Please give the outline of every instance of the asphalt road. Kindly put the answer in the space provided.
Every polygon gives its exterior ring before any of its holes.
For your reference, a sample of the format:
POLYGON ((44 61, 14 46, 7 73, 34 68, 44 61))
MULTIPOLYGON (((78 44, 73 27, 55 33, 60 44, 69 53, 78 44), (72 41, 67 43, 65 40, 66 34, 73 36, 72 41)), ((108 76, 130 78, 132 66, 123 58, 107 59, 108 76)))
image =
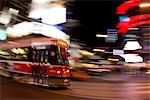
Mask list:
MULTIPOLYGON (((2 77, 1 76, 0 94, 0 100, 88 100, 85 98, 80 98, 72 96, 68 96, 55 93, 52 92, 52 90, 51 90, 47 88, 43 88, 38 86, 37 88, 37 86, 33 86, 26 84, 20 83, 14 80, 2 77), (45 91, 46 90, 48 91, 45 91)), ((58 90, 53 90, 53 91, 57 91, 58 90)))
POLYGON ((11 79, 1 77, 1 100, 150 100, 150 82, 148 81, 142 80, 141 82, 141 78, 132 77, 132 79, 130 78, 126 78, 126 81, 115 80, 115 81, 112 80, 110 81, 102 79, 93 80, 85 81, 72 81, 71 84, 72 84, 68 89, 64 90, 55 90, 48 88, 43 88, 38 86, 34 86, 17 82, 11 79))

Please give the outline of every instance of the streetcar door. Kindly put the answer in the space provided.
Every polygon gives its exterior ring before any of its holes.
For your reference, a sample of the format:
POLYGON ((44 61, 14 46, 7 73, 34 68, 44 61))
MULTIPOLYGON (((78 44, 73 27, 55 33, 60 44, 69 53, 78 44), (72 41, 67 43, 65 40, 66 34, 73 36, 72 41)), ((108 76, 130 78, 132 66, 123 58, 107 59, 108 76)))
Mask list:
POLYGON ((46 60, 46 56, 45 58, 47 51, 46 53, 46 49, 42 49, 38 50, 34 49, 33 51, 32 60, 32 74, 33 82, 35 83, 48 85, 48 81, 47 72, 48 66, 44 65, 47 63, 46 60))

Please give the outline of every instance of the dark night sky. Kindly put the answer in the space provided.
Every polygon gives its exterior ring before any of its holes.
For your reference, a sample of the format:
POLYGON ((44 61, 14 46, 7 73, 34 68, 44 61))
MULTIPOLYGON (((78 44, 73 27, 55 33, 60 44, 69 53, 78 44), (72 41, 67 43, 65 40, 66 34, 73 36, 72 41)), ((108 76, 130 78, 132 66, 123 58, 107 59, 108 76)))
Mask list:
MULTIPOLYGON (((75 12, 75 17, 80 20, 81 24, 81 26, 75 29, 78 31, 78 34, 75 34, 77 38, 78 38, 86 43, 90 46, 107 46, 107 45, 104 40, 105 39, 97 39, 96 37, 96 33, 102 34, 106 34, 106 29, 109 28, 114 28, 118 21, 118 15, 115 14, 116 10, 116 7, 122 3, 124 1, 120 0, 86 0, 80 0, 75 2, 75 7, 74 14, 75 12)), ((115 46, 117 46, 118 42, 117 44, 112 44, 115 46)), ((108 45, 110 45, 109 43, 108 45)))
MULTIPOLYGON (((81 24, 81 25, 75 28, 76 33, 72 35, 72 32, 71 35, 72 36, 79 39, 84 42, 88 44, 88 45, 92 47, 97 46, 110 46, 110 44, 106 44, 104 40, 105 39, 100 39, 96 38, 96 33, 102 34, 106 34, 106 29, 109 28, 114 28, 118 21, 118 15, 115 14, 116 10, 116 7, 122 3, 123 3, 124 0, 75 0, 74 4, 74 8, 73 13, 74 11, 74 16, 72 17, 79 19, 81 24)), ((20 14, 23 15, 25 11, 23 11, 21 10, 20 14)), ((22 0, 28 2, 32 0, 22 0)), ((11 0, 11 2, 16 1, 18 0, 11 0)), ((115 46, 118 44, 118 43, 114 44, 112 45, 115 46)), ((18 1, 23 1, 21 0, 20 0, 18 1)), ((11 6, 10 4, 9 6, 11 6)), ((68 9, 70 9, 69 7, 68 9)), ((25 10, 27 10, 26 8, 25 10)))

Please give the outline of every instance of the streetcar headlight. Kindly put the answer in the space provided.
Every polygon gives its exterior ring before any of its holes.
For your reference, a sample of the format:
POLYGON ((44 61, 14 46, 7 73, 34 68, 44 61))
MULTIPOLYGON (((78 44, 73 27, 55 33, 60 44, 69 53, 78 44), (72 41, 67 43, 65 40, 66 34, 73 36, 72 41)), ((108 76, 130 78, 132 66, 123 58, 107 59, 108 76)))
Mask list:
POLYGON ((60 74, 60 71, 57 71, 57 74, 60 74))
POLYGON ((65 78, 64 82, 68 82, 70 80, 66 79, 65 78))
POLYGON ((68 73, 69 73, 69 70, 65 71, 68 73))

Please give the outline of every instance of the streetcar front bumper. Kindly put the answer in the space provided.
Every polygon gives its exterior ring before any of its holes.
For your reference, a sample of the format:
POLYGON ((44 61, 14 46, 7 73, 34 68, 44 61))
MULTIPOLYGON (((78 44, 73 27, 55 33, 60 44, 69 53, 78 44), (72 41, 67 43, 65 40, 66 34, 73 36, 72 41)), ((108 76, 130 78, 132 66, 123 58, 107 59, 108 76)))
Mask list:
POLYGON ((63 87, 70 86, 70 77, 49 77, 49 78, 48 82, 49 86, 58 86, 63 87))

